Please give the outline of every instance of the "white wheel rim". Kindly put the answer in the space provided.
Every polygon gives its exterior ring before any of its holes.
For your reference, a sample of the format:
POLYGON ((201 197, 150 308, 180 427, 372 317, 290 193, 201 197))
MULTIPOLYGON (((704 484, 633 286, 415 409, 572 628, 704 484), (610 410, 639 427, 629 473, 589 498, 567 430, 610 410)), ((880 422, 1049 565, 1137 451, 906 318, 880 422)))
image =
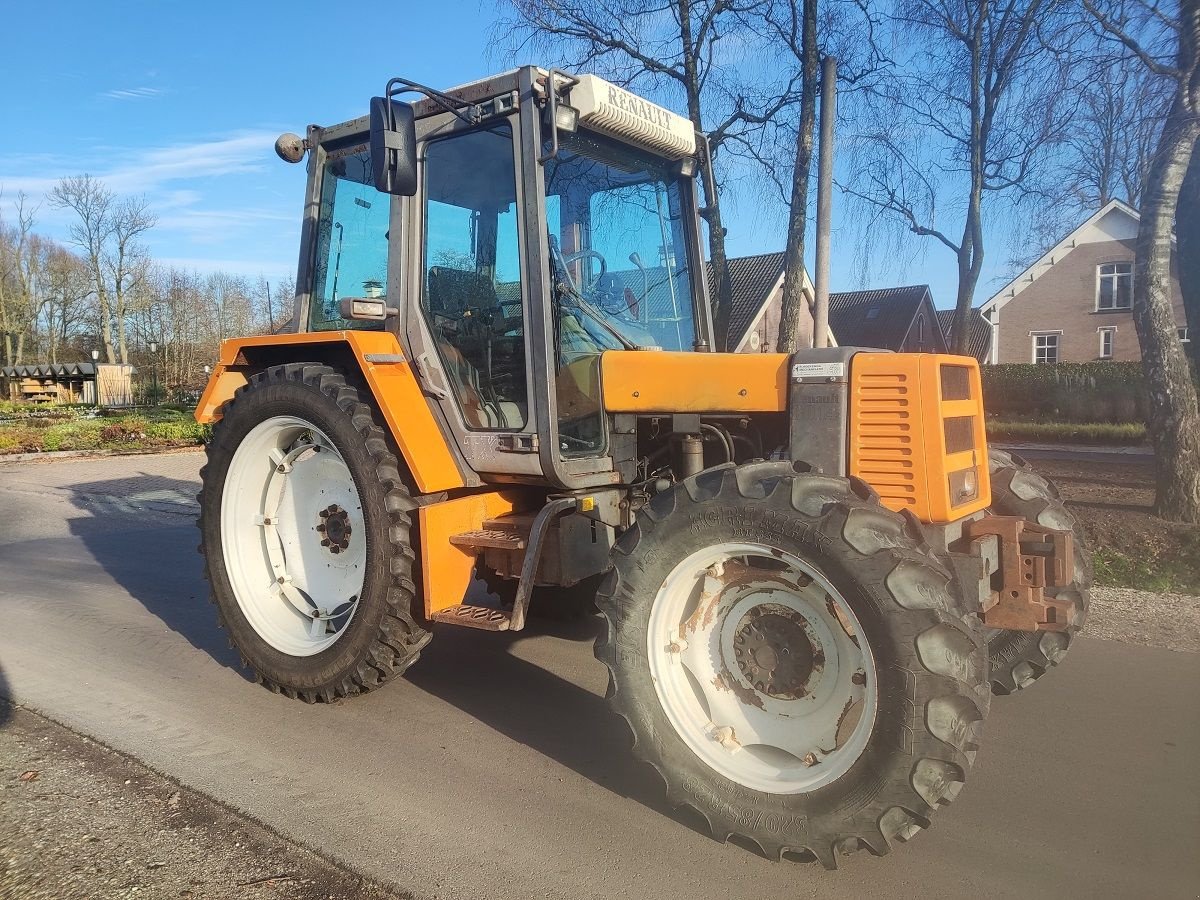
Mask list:
POLYGON ((842 596, 816 568, 791 553, 756 543, 726 543, 699 550, 678 564, 666 579, 651 609, 647 638, 650 669, 660 704, 675 731, 704 763, 728 779, 750 789, 777 794, 806 793, 831 783, 846 773, 867 746, 877 711, 877 681, 874 661, 860 622, 842 596))
POLYGON ((220 515, 221 537, 227 575, 240 610, 256 633, 273 648, 291 656, 311 656, 329 647, 343 635, 356 610, 366 574, 366 528, 359 494, 341 453, 321 430, 299 417, 281 416, 264 420, 248 433, 232 456, 223 489, 220 515))

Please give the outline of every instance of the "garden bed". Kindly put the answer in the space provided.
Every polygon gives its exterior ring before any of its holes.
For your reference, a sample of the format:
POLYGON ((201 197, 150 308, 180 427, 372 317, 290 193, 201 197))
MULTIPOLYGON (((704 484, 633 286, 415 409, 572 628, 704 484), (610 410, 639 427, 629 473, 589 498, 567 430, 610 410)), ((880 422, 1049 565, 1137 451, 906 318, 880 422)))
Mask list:
POLYGON ((210 428, 196 423, 190 411, 177 408, 151 407, 128 411, 99 410, 93 407, 67 406, 39 406, 7 403, 0 404, 0 456, 43 452, 108 450, 129 451, 163 449, 200 445, 207 437, 210 428))

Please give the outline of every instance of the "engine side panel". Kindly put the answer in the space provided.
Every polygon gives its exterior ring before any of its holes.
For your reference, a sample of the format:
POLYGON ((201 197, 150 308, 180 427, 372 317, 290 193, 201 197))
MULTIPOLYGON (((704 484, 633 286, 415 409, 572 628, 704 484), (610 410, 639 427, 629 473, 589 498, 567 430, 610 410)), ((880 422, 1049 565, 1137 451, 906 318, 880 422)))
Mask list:
POLYGON ((607 411, 616 413, 635 412, 715 413, 725 412, 781 412, 787 409, 788 381, 788 354, 699 353, 683 351, 637 351, 615 350, 603 353, 601 360, 601 383, 604 406, 607 411))

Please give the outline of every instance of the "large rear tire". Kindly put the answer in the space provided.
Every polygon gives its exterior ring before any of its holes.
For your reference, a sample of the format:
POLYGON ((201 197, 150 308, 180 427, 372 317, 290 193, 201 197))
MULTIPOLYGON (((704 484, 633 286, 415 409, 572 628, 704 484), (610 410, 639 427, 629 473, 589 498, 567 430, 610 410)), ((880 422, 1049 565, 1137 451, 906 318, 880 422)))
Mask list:
POLYGON ((255 375, 224 407, 214 430, 202 476, 200 528, 207 575, 222 626, 257 680, 273 691, 308 702, 329 701, 376 688, 413 664, 431 634, 416 621, 410 513, 415 507, 372 406, 335 370, 314 362, 275 366, 255 375))
POLYGON ((656 497, 614 547, 614 567, 596 599, 608 627, 596 644, 596 655, 610 669, 609 700, 633 732, 635 754, 658 769, 672 805, 695 808, 718 840, 742 835, 772 858, 807 851, 832 869, 839 855, 863 849, 880 856, 928 825, 932 811, 956 797, 972 765, 989 702, 987 655, 977 617, 964 615, 952 592, 951 575, 901 517, 881 507, 863 483, 796 472, 785 463, 758 463, 705 472, 656 497))
POLYGON ((1063 588, 1047 589, 1048 596, 1072 596, 1076 604, 1076 613, 1065 632, 1029 632, 998 630, 991 631, 988 639, 993 693, 1007 695, 1028 687, 1061 662, 1086 621, 1092 582, 1092 565, 1075 518, 1065 507, 1053 485, 1035 472, 1029 464, 1009 453, 993 449, 989 454, 992 488, 992 513, 1004 516, 1018 516, 1041 525, 1073 532, 1075 583, 1063 588))

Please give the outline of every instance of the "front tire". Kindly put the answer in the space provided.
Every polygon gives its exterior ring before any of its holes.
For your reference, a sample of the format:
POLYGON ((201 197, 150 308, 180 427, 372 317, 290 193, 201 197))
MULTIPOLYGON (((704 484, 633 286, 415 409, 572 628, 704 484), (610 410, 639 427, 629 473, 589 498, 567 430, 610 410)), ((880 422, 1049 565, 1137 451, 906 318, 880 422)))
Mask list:
POLYGON ((225 405, 207 449, 208 461, 201 473, 201 550, 220 623, 256 679, 272 691, 309 702, 328 701, 376 688, 411 665, 431 636, 415 619, 414 553, 410 543, 411 511, 416 507, 401 477, 398 462, 370 406, 340 372, 315 362, 275 366, 257 374, 225 405))
POLYGON ((971 768, 990 699, 982 631, 974 617, 965 617, 953 595, 951 575, 900 517, 880 507, 867 488, 844 479, 797 473, 787 464, 762 463, 710 470, 656 497, 614 548, 612 572, 596 599, 608 625, 595 654, 610 670, 609 700, 633 732, 635 754, 659 770, 671 804, 697 809, 719 841, 737 834, 754 842, 771 858, 806 851, 832 869, 839 855, 863 848, 880 856, 928 825, 930 813, 956 796, 971 768))
POLYGON ((992 513, 1004 516, 1017 516, 1041 525, 1072 532, 1074 552, 1074 582, 1066 587, 1047 589, 1047 594, 1053 596, 1071 596, 1075 601, 1075 614, 1065 632, 1030 632, 1003 630, 993 630, 988 639, 993 694, 1008 695, 1028 687, 1061 662, 1086 621, 1092 582, 1091 561, 1074 517, 1065 507, 1051 483, 1037 473, 1024 461, 1004 451, 993 449, 989 453, 992 488, 992 513))

